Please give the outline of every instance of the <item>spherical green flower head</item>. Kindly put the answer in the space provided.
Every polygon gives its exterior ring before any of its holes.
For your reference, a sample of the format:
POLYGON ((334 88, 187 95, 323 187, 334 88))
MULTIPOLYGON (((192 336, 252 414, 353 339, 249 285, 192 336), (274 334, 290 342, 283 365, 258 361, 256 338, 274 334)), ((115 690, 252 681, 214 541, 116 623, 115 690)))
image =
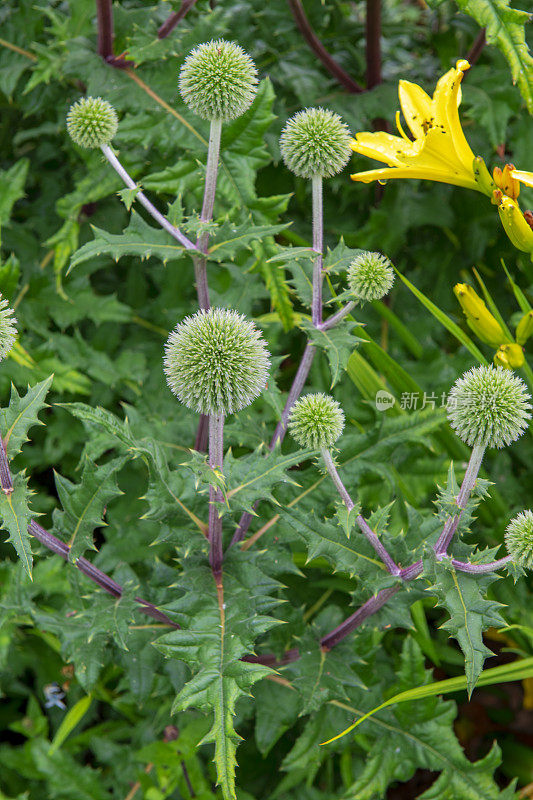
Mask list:
POLYGON ((189 408, 203 414, 226 415, 239 410, 250 404, 262 391, 266 383, 270 362, 266 343, 251 321, 232 310, 212 308, 207 311, 201 310, 183 320, 171 333, 165 347, 164 368, 168 385, 181 402, 189 408))
POLYGON ((241 47, 232 42, 218 40, 199 45, 187 57, 180 72, 179 83, 180 92, 185 103, 199 116, 210 121, 227 121, 237 118, 247 110, 253 101, 257 90, 257 72, 254 62, 241 47))
POLYGON ((74 142, 84 148, 97 148, 110 143, 116 134, 118 127, 118 118, 115 110, 111 104, 99 97, 86 97, 81 99, 72 105, 67 115, 67 131, 74 142))
POLYGON ((12 349, 16 339, 17 331, 15 325, 17 319, 13 316, 14 312, 8 305, 8 301, 0 295, 0 361, 6 357, 12 349))
POLYGON ((527 510, 518 514, 508 525, 504 536, 506 547, 514 562, 523 567, 529 569, 533 568, 533 514, 531 510, 527 510))
POLYGON ((348 162, 351 154, 350 135, 348 128, 336 113, 320 108, 310 108, 298 113, 287 122, 281 134, 280 143, 281 154, 288 169, 300 177, 310 179, 315 176, 330 177, 341 171, 348 162))
POLYGON ((392 265, 389 259, 381 253, 365 251, 356 257, 351 263, 347 272, 348 285, 356 297, 362 300, 369 301, 381 299, 390 291, 394 282, 394 273, 392 265))
POLYGON ((344 414, 339 404, 331 397, 322 393, 305 395, 294 404, 290 416, 288 426, 291 435, 302 448, 324 449, 330 449, 341 435, 344 425, 344 414))
POLYGON ((447 412, 450 424, 457 434, 466 444, 500 448, 508 445, 519 438, 527 426, 527 421, 531 416, 530 396, 524 382, 510 371, 499 366, 480 366, 467 371, 453 386, 448 397, 447 412))

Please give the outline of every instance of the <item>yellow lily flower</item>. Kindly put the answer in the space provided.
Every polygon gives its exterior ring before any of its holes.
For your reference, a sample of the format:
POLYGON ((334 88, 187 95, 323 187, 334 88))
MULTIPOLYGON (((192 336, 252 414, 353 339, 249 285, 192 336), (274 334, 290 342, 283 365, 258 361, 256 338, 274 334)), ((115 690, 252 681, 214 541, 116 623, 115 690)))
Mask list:
POLYGON ((464 135, 460 122, 458 108, 461 101, 461 81, 464 73, 470 66, 466 60, 459 60, 456 66, 439 79, 432 99, 419 85, 403 80, 399 81, 399 101, 404 116, 414 140, 408 138, 401 126, 398 111, 396 117, 400 137, 383 132, 357 134, 351 145, 354 151, 387 164, 387 167, 354 174, 351 179, 362 182, 383 181, 394 178, 421 178, 460 186, 486 193, 476 178, 474 171, 474 155, 464 135))

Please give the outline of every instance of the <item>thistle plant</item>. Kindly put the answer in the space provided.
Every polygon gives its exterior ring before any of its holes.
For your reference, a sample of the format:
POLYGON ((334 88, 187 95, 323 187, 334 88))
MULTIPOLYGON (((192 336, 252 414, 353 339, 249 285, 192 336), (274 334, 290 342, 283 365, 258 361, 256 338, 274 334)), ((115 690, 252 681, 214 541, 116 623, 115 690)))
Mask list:
MULTIPOLYGON (((266 383, 270 361, 266 344, 252 322, 232 310, 212 308, 206 311, 202 309, 176 326, 170 335, 165 347, 164 369, 169 387, 184 405, 208 417, 209 423, 209 463, 212 469, 223 472, 223 430, 225 417, 248 406, 262 391, 266 383)), ((210 562, 215 578, 220 581, 223 559, 222 524, 216 504, 223 501, 222 490, 211 484, 210 490, 209 527, 210 562)))
MULTIPOLYGON (((397 452, 422 444, 435 458, 437 478, 450 452, 439 453, 440 440, 454 439, 442 412, 372 421, 374 410, 350 403, 350 391, 343 385, 344 408, 333 395, 338 381, 348 380, 370 351, 378 357, 360 381, 390 377, 394 359, 373 341, 357 362, 354 311, 385 297, 394 287, 394 266, 385 254, 360 250, 354 230, 352 250, 342 240, 325 255, 323 197, 327 182, 347 165, 351 151, 394 155, 389 134, 360 135, 352 144, 346 124, 334 111, 306 108, 285 123, 279 143, 283 164, 308 186, 310 247, 293 248, 276 209, 284 203, 254 194, 257 165, 269 160, 262 142, 271 109, 252 60, 239 45, 220 39, 199 45, 172 71, 177 107, 170 124, 185 126, 198 147, 174 147, 184 164, 158 164, 147 186, 163 185, 174 202, 166 217, 164 196, 152 203, 124 168, 113 145, 126 145, 132 136, 130 118, 122 139, 116 111, 104 98, 81 98, 67 114, 67 132, 80 147, 99 149, 137 201, 172 239, 138 219, 122 234, 99 231, 73 255, 73 266, 98 256, 160 259, 162 266, 148 274, 142 289, 151 298, 145 318, 135 308, 124 323, 127 337, 134 328, 148 355, 161 351, 164 336, 163 370, 169 390, 192 414, 182 412, 164 386, 161 370, 146 368, 137 382, 130 379, 135 364, 128 351, 126 391, 138 393, 139 405, 119 394, 113 411, 78 402, 62 404, 98 439, 86 442, 78 484, 58 475, 52 532, 34 520, 24 476, 11 473, 10 460, 17 455, 29 425, 37 421, 51 378, 1 410, 0 512, 27 573, 31 572, 30 536, 59 555, 114 598, 119 643, 135 630, 131 648, 144 674, 162 677, 153 694, 159 704, 165 679, 179 685, 175 702, 162 703, 149 729, 168 712, 206 711, 212 718, 200 741, 213 747, 223 800, 236 800, 235 772, 238 735, 234 727, 237 705, 264 676, 289 702, 271 700, 255 731, 263 742, 290 724, 318 708, 328 728, 377 696, 398 632, 389 628, 412 626, 415 604, 429 596, 450 616, 447 627, 463 649, 468 690, 477 683, 487 651, 481 633, 499 623, 494 601, 485 597, 486 582, 504 567, 533 568, 533 513, 520 512, 504 532, 508 555, 498 559, 471 546, 475 508, 488 487, 478 475, 487 449, 509 447, 526 431, 532 408, 527 385, 507 368, 480 366, 467 371, 451 388, 447 408, 448 424, 471 454, 459 487, 451 463, 447 485, 437 493, 437 515, 420 501, 420 466, 411 487, 397 452), (104 510, 119 495, 116 476, 127 461, 133 471, 148 468, 147 486, 122 527, 111 518, 100 566, 125 560, 129 546, 146 515, 157 530, 157 558, 146 558, 130 576, 145 587, 139 597, 83 556, 93 545, 93 531, 105 529, 104 510), (327 588, 305 609, 298 596, 285 617, 282 603, 292 574, 306 570, 305 557, 326 574, 327 588), (332 586, 351 596, 354 610, 328 632, 328 619, 338 621, 346 604, 326 609, 332 586), (281 366, 281 381, 271 378, 269 345, 251 319, 225 303, 257 314, 281 366), (335 663, 328 652, 373 618, 377 630, 347 646, 335 663), (186 193, 206 154, 201 211, 186 193), (222 125, 247 116, 229 128, 223 180, 217 191, 222 125), (184 673, 158 675, 160 655, 187 663, 184 673), (132 624, 132 604, 155 621, 156 632, 132 624), (294 313, 290 338, 278 326, 283 302, 294 313), (389 522, 387 506, 392 494, 406 494, 401 511, 389 522), (376 614, 402 593, 383 630, 376 614), (295 277, 288 290, 277 272, 276 258, 295 277), (283 620, 283 632, 269 644, 266 634, 283 620), (298 362, 290 348, 300 335, 302 356, 298 362), (324 616, 311 627, 305 623, 323 605, 324 616), (313 384, 322 391, 305 391, 314 359, 313 384), (191 416, 200 415, 194 448, 191 416), (118 400, 128 400, 122 418, 118 400), (286 715, 278 725, 278 705, 286 715), (187 181, 174 178, 183 168, 187 181), (317 457, 319 475, 309 458, 317 457), (209 486, 209 504, 201 488, 209 486)), ((430 98, 415 86, 402 84, 401 99, 414 140, 397 142, 400 164, 389 165, 382 177, 425 176, 481 191, 480 165, 462 137, 457 115, 459 84, 468 64, 459 61, 430 98), (450 169, 441 171, 440 140, 449 145, 450 169), (420 121, 412 113, 417 101, 428 114, 420 121), (415 148, 425 149, 426 163, 415 148)), ((525 298, 514 341, 507 341, 504 328, 479 297, 461 285, 460 298, 471 326, 514 368, 518 351, 533 329, 525 298)), ((76 344, 94 374, 111 374, 100 354, 101 337, 91 349, 81 327, 76 344)), ((71 631, 78 613, 62 615, 49 637, 64 637, 66 657, 78 654, 78 640, 71 631)), ((6 355, 15 339, 13 311, 0 298, 0 359, 6 355)), ((515 203, 519 181, 510 167, 489 179, 515 203)), ((104 615, 84 597, 85 630, 98 637, 104 615)), ((346 798, 377 789, 361 784, 326 791, 346 798)), ((184 780, 189 796, 212 791, 212 775, 197 792, 184 780)), ((33 592, 24 610, 24 622, 38 593, 33 592)), ((429 751, 433 759, 436 737, 431 727, 429 751)), ((93 691, 82 663, 83 688, 93 691)), ((72 317, 57 312, 56 327, 72 317)), ((390 775, 400 775, 405 765, 398 762, 390 775)), ((52 603, 46 603, 46 620, 52 620, 52 603)), ((170 150, 168 129, 160 141, 170 150)), ((418 664, 412 650, 404 663, 418 664)))

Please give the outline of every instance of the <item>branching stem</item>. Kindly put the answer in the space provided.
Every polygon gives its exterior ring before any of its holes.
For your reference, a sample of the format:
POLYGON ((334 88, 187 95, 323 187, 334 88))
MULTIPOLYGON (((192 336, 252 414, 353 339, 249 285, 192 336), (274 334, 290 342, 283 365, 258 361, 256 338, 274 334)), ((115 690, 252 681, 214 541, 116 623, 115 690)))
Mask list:
MULTIPOLYGON (((392 558, 376 534, 370 527, 364 518, 360 514, 355 517, 356 522, 361 531, 384 563, 389 573, 396 576, 400 576, 401 570, 392 558)), ((339 475, 330 451, 322 447, 321 452, 327 470, 344 504, 349 511, 354 508, 354 502, 345 487, 339 475)))
MULTIPOLYGON (((176 227, 169 222, 155 207, 148 199, 142 191, 138 191, 136 197, 143 206, 153 218, 157 221, 159 225, 186 249, 191 250, 195 250, 196 246, 176 227)), ((102 152, 108 161, 122 179, 127 187, 134 190, 137 189, 137 185, 122 165, 108 144, 101 147, 102 152)))

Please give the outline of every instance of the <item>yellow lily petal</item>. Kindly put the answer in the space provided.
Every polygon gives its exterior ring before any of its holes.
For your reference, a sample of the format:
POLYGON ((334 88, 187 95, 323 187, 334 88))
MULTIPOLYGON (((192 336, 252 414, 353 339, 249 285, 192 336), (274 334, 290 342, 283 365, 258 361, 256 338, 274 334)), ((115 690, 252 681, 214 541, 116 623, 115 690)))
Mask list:
POLYGON ((471 172, 474 155, 465 137, 461 126, 458 109, 460 101, 460 85, 464 72, 471 67, 466 60, 458 60, 455 69, 451 69, 439 80, 433 97, 435 109, 435 124, 444 128, 450 133, 455 153, 465 170, 471 172))
POLYGON ((400 137, 384 132, 378 132, 374 133, 363 133, 357 134, 355 140, 351 140, 351 149, 355 152, 369 157, 379 161, 383 161, 391 166, 404 164, 404 159, 412 150, 413 143, 409 143, 400 137))
POLYGON ((448 171, 440 169, 425 167, 414 166, 392 167, 371 170, 353 174, 349 177, 356 182, 370 183, 377 180, 384 182, 390 179, 422 179, 456 185, 465 188, 474 188, 469 180, 458 175, 453 175, 448 171))
POLYGON ((528 186, 533 187, 533 174, 532 172, 517 170, 515 169, 510 172, 511 177, 528 186))
POLYGON ((423 137, 428 129, 428 120, 434 116, 432 100, 426 92, 418 85, 404 80, 399 80, 399 99, 403 115, 411 132, 415 138, 423 137))

